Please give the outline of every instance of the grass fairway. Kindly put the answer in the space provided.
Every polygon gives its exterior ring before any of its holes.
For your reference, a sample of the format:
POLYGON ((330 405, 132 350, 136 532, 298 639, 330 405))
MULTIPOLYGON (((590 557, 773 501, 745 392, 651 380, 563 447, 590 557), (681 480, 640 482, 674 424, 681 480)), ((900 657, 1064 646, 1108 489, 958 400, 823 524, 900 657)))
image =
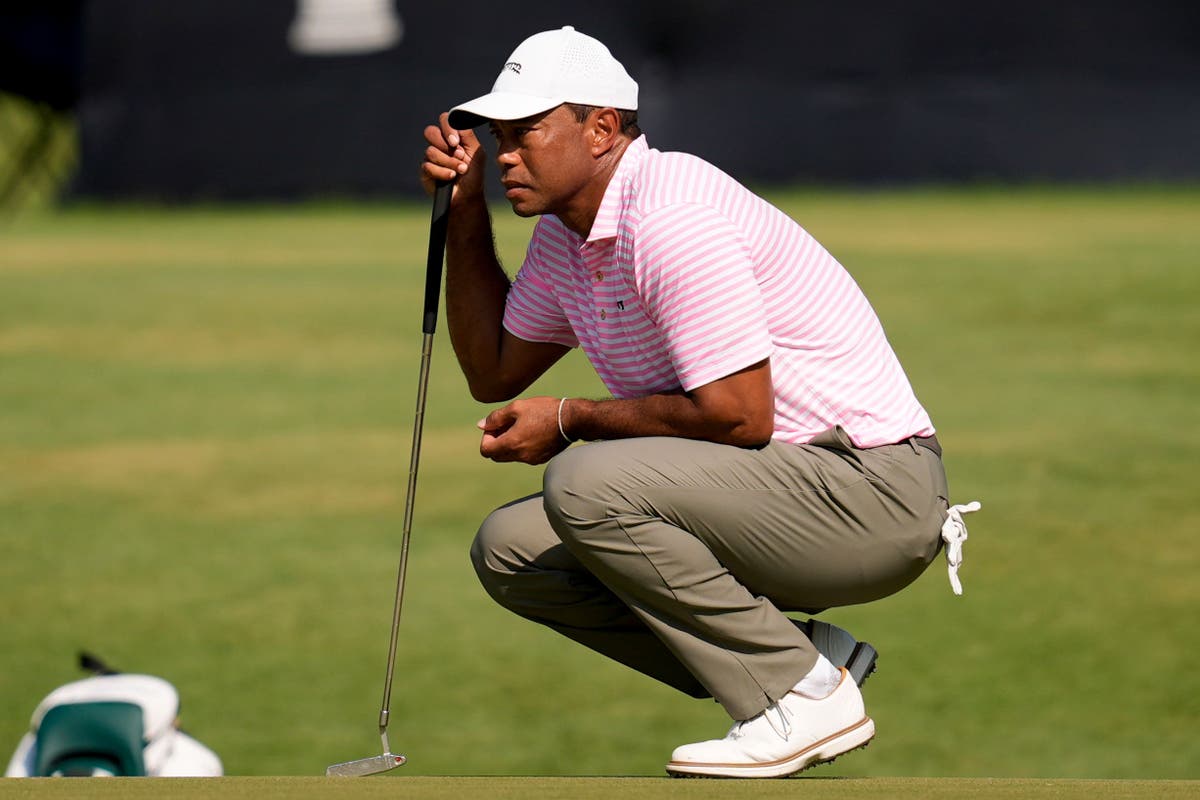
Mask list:
POLYGON ((993 779, 795 779, 779 781, 682 781, 640 778, 511 778, 497 777, 457 778, 418 777, 398 779, 399 785, 388 778, 346 779, 269 777, 257 778, 187 779, 118 779, 87 782, 86 791, 79 781, 46 779, 20 780, 0 785, 0 798, 47 800, 87 797, 91 800, 155 800, 166 796, 174 800, 316 800, 389 800, 398 796, 431 800, 552 798, 556 800, 657 800, 661 798, 685 798, 689 800, 753 800, 802 796, 807 800, 1117 800, 1172 800, 1196 797, 1200 784, 1193 781, 1136 781, 993 779))
MULTIPOLYGON (((864 691, 880 732, 871 747, 809 774, 880 779, 753 784, 621 780, 475 780, 468 775, 659 775, 674 745, 720 734, 728 723, 715 703, 689 700, 494 607, 476 583, 465 553, 478 522, 494 506, 538 488, 541 470, 480 460, 474 424, 488 409, 469 400, 442 326, 435 348, 391 727, 392 746, 410 758, 399 783, 265 780, 172 784, 172 796, 219 787, 253 794, 393 791, 572 796, 593 785, 599 793, 822 792, 871 796, 1044 792, 1051 797, 1195 794, 1195 784, 890 781, 886 777, 1200 779, 1200 674, 1192 666, 1200 642, 1196 408, 1200 390, 1200 189, 776 192, 777 201, 833 251, 863 285, 940 433, 955 500, 981 499, 966 548, 965 597, 952 597, 940 561, 908 591, 870 606, 833 610, 825 616, 878 646, 881 666, 864 691)), ((394 583, 418 363, 427 206, 236 209, 88 209, 20 218, 0 231, 0 603, 0 758, 15 748, 39 699, 78 675, 73 654, 87 647, 122 668, 165 676, 181 689, 184 727, 220 754, 230 775, 321 775, 326 765, 378 753, 377 717, 394 583)), ((534 387, 537 394, 603 394, 583 358, 570 358, 534 387)), ((529 224, 498 210, 498 242, 507 265, 517 266, 529 224)), ((60 783, 0 783, 0 793, 64 791, 60 783)), ((153 792, 155 782, 120 783, 132 792, 153 792)))

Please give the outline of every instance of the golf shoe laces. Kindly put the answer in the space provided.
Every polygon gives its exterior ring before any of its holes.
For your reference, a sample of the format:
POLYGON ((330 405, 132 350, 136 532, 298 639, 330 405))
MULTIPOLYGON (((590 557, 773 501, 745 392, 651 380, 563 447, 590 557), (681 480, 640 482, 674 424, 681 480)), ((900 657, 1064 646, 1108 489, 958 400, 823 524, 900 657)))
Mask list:
POLYGON ((760 714, 747 720, 738 721, 732 727, 727 735, 727 739, 740 739, 743 735, 742 730, 744 726, 762 717, 776 734, 786 742, 792 733, 792 727, 790 721, 791 715, 783 706, 781 702, 776 702, 771 705, 760 714))

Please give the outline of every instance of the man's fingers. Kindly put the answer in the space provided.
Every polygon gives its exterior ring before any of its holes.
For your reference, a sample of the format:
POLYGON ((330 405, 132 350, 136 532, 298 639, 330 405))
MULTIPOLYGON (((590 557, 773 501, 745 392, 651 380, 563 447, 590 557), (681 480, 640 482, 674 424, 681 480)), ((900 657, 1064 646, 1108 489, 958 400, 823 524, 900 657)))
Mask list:
MULTIPOLYGON (((480 170, 472 168, 477 155, 482 157, 483 151, 473 131, 459 131, 449 126, 448 113, 442 113, 437 124, 426 126, 424 133, 427 145, 420 173, 422 182, 427 192, 432 192, 437 182, 455 181, 458 185, 458 178, 471 174, 469 191, 473 196, 482 185, 482 178, 480 170)), ((456 185, 456 197, 461 186, 456 185)))
POLYGON ((522 460, 518 454, 502 440, 506 431, 495 432, 486 430, 481 437, 479 452, 484 457, 497 462, 509 462, 522 460))
POLYGON ((430 189, 438 182, 447 182, 452 181, 457 177, 457 172, 452 169, 437 166, 428 162, 424 162, 421 167, 421 175, 423 183, 427 183, 430 189))
POLYGON ((484 431, 494 433, 499 433, 511 426, 516 418, 513 412, 510 404, 496 409, 491 412, 476 425, 484 431))
POLYGON ((461 142, 450 143, 441 136, 441 131, 431 125, 426 130, 426 138, 428 142, 427 153, 436 153, 459 160, 470 161, 474 151, 469 151, 465 149, 461 142))
POLYGON ((473 129, 465 129, 457 131, 458 143, 465 148, 468 152, 473 154, 480 146, 480 142, 473 129))
MULTIPOLYGON (((473 152, 463 147, 463 141, 453 129, 448 130, 435 125, 430 125, 425 128, 424 133, 428 146, 426 150, 426 157, 430 160, 443 162, 447 159, 470 162, 473 152)), ((448 165, 442 162, 443 167, 448 165)))
POLYGON ((456 129, 450 126, 448 112, 443 112, 439 118, 439 127, 440 139, 446 143, 447 152, 455 152, 460 158, 464 158, 469 162, 481 145, 473 129, 456 129))
POLYGON ((462 142, 463 132, 452 127, 449 122, 449 112, 443 112, 439 117, 439 121, 440 129, 444 137, 451 147, 458 147, 462 142))
POLYGON ((424 163, 442 170, 447 170, 450 174, 443 176, 438 176, 440 180, 450 180, 465 172, 469 168, 470 160, 459 148, 457 152, 447 153, 430 144, 426 150, 424 163))

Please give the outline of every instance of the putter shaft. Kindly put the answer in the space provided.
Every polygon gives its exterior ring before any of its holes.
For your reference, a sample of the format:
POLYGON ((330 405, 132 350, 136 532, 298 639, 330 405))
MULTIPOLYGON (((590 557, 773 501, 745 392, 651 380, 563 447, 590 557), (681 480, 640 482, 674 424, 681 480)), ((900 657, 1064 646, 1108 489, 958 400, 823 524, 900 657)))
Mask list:
POLYGON ((434 194, 427 263, 423 323, 423 338, 410 462, 402 529, 401 553, 398 569, 382 702, 379 718, 379 730, 383 751, 381 755, 333 765, 327 768, 326 775, 351 777, 375 774, 406 764, 406 757, 391 752, 387 733, 390 715, 390 705, 410 540, 433 341, 437 317, 452 183, 439 183, 434 194))

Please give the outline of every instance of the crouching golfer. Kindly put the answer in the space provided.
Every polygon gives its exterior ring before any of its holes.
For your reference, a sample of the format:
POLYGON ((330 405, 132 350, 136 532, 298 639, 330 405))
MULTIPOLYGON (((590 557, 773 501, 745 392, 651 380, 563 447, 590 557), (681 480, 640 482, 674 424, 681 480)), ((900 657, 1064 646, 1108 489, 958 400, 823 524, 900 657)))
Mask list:
POLYGON ((481 421, 481 454, 498 462, 547 463, 542 493, 503 505, 482 523, 471 554, 483 586, 501 605, 692 696, 716 698, 736 723, 724 738, 677 747, 665 769, 674 775, 783 776, 865 745, 875 733, 857 684, 874 667, 874 650, 821 621, 794 622, 784 614, 868 602, 892 594, 914 581, 937 554, 948 509, 946 480, 934 431, 864 295, 844 268, 794 221, 709 164, 693 156, 652 150, 637 125, 638 87, 603 44, 568 27, 531 36, 508 57, 490 93, 456 107, 427 128, 423 183, 455 180, 447 246, 447 316, 454 351, 477 401, 504 404, 481 421), (484 192, 487 151, 471 129, 489 128, 505 196, 520 217, 539 216, 523 265, 511 281, 497 260, 484 192), (516 397, 576 345, 582 347, 613 398, 516 397))

